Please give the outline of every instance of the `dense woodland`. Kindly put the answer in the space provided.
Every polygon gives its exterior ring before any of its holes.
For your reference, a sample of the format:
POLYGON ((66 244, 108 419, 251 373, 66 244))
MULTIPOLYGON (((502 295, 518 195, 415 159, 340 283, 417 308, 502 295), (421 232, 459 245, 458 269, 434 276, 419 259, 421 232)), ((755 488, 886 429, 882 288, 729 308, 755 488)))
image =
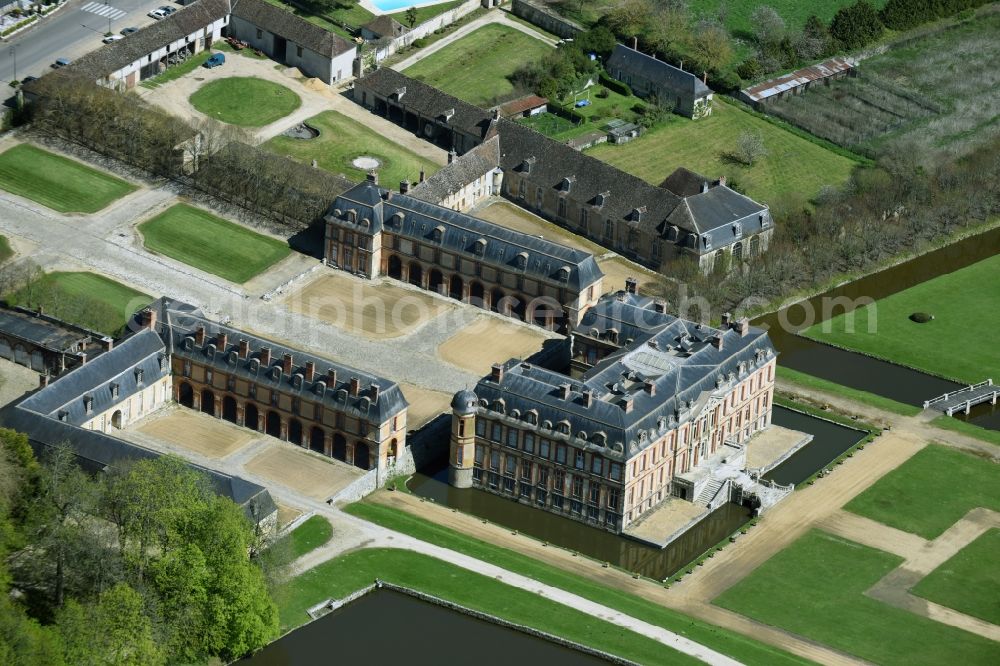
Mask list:
POLYGON ((25 435, 0 428, 0 663, 26 666, 91 665, 110 664, 144 666, 203 663, 214 657, 229 661, 262 647, 278 633, 278 614, 269 592, 267 572, 273 569, 261 551, 262 535, 231 500, 215 495, 206 476, 177 459, 167 457, 123 466, 93 476, 82 470, 70 446, 54 448, 37 461, 25 435))

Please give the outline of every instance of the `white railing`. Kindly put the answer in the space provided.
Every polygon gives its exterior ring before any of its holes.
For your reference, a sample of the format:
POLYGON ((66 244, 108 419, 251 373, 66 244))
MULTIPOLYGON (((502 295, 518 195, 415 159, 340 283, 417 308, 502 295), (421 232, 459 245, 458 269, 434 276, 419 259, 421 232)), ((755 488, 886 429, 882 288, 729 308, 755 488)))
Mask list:
POLYGON ((959 394, 994 385, 991 378, 982 382, 964 387, 955 391, 949 392, 935 398, 923 402, 924 409, 926 409, 930 406, 949 399, 959 394))

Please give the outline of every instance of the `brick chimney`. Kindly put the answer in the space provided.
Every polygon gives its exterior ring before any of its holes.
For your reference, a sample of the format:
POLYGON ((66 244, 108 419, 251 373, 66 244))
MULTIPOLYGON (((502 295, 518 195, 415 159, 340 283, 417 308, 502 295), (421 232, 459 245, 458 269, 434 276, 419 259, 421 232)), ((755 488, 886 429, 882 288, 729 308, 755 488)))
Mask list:
POLYGON ((260 364, 266 368, 270 366, 271 362, 271 351, 269 347, 263 347, 260 352, 260 364))
POLYGON ((654 396, 656 392, 655 384, 651 381, 644 381, 644 389, 650 396, 654 396))
POLYGON ((426 173, 425 175, 425 170, 421 169, 419 173, 419 182, 422 183, 425 181, 426 173))
POLYGON ((623 398, 620 404, 621 409, 626 413, 630 413, 633 409, 634 404, 634 400, 633 396, 629 395, 623 398))
POLYGON ((239 342, 239 350, 238 354, 241 359, 246 359, 249 355, 249 342, 245 339, 241 339, 239 342))
POLYGON ((315 369, 315 365, 313 361, 307 361, 305 365, 305 381, 310 382, 314 382, 315 369))
POLYGON ((156 311, 151 308, 146 308, 141 312, 140 321, 142 327, 148 329, 155 329, 157 320, 157 316, 156 311))
POLYGON ((370 391, 371 401, 377 405, 380 393, 380 388, 377 383, 373 382, 370 386, 370 391))
POLYGON ((658 299, 653 303, 655 313, 656 312, 662 314, 666 313, 666 302, 662 300, 658 299))
POLYGON ((400 181, 399 189, 400 193, 404 195, 408 194, 410 186, 410 182, 407 180, 403 180, 405 181, 400 181))
POLYGON ((291 375, 292 371, 293 361, 293 356, 289 353, 284 353, 282 360, 282 367, 283 373, 287 375, 291 375))
POLYGON ((350 380, 350 396, 358 396, 360 389, 360 381, 358 377, 352 377, 350 380))
POLYGON ((228 338, 227 333, 220 331, 217 335, 216 345, 218 350, 221 352, 225 352, 228 346, 228 338))
POLYGON ((727 179, 725 175, 721 175, 718 179, 719 185, 724 186, 728 185, 727 184, 727 179))
POLYGON ((453 163, 456 157, 456 152, 453 150, 449 150, 447 158, 447 164, 450 164, 449 165, 453 163))
POLYGON ((38 388, 45 388, 49 383, 51 377, 47 374, 39 374, 39 381, 38 388))
POLYGON ((741 337, 745 336, 749 331, 750 327, 748 319, 744 316, 736 325, 736 329, 741 337))
POLYGON ((203 346, 205 339, 205 330, 204 326, 200 326, 196 329, 195 336, 195 341, 198 346, 203 346))
POLYGON ((727 328, 731 326, 732 320, 732 315, 728 312, 724 312, 721 316, 721 328, 727 328))
POLYGON ((372 170, 367 173, 366 177, 366 181, 374 185, 378 185, 378 175, 376 170, 372 170))
POLYGON ((723 338, 722 333, 713 337, 711 342, 714 347, 718 350, 723 350, 723 338))
POLYGON ((564 400, 568 400, 570 396, 571 390, 570 384, 563 384, 558 387, 558 395, 559 399, 564 400))
POLYGON ((491 368, 491 379, 493 382, 500 383, 502 382, 504 374, 504 370, 502 364, 493 364, 491 368))
POLYGON ((638 293, 638 282, 636 278, 632 277, 627 277, 625 280, 625 291, 630 294, 637 295, 638 293))
POLYGON ((582 395, 583 395, 583 403, 584 407, 589 408, 593 405, 593 392, 590 390, 585 390, 582 395))
POLYGON ((334 368, 329 368, 327 374, 327 384, 329 389, 335 389, 337 384, 337 370, 334 368))

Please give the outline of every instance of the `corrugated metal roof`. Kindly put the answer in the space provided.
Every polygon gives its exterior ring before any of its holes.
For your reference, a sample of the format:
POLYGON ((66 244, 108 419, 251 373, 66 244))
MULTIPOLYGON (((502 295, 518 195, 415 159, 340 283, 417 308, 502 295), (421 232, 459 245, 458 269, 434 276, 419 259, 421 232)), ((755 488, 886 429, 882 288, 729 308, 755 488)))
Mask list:
POLYGON ((744 95, 754 101, 760 101, 810 82, 838 74, 851 69, 856 66, 856 61, 846 57, 835 57, 818 64, 798 70, 747 88, 741 91, 744 95))

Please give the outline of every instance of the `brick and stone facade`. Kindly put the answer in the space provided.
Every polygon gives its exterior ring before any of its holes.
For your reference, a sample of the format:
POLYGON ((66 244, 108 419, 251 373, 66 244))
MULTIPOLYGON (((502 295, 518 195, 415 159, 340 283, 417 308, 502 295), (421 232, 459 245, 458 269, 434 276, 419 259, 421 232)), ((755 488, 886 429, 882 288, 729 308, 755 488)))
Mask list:
POLYGON ((618 532, 671 496, 693 501, 700 490, 689 474, 701 466, 714 464, 726 447, 738 451, 754 433, 770 425, 776 354, 764 331, 751 328, 745 320, 712 328, 667 315, 651 301, 622 291, 606 297, 588 312, 572 334, 576 365, 586 370, 579 379, 514 360, 498 365, 471 391, 458 392, 453 400, 449 476, 451 484, 497 493, 550 512, 618 532))

